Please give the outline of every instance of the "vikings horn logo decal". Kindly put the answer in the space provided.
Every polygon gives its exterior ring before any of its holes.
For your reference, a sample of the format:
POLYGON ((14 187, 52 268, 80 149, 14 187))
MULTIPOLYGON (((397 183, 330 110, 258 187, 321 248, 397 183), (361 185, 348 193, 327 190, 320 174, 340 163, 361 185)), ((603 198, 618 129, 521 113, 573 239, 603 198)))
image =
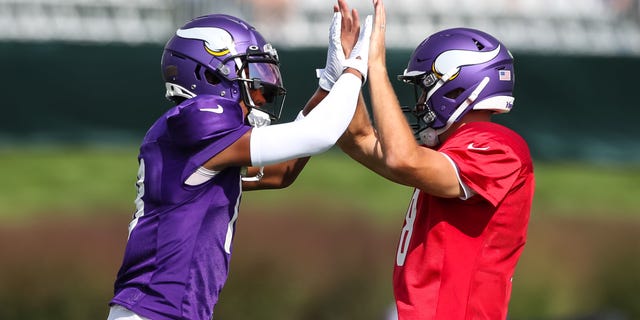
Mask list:
POLYGON ((234 46, 233 40, 231 34, 224 29, 212 27, 195 27, 197 28, 183 29, 178 29, 176 33, 178 37, 189 39, 202 40, 204 43, 205 50, 212 55, 217 56, 223 56, 230 53, 234 46))
POLYGON ((485 63, 497 57, 501 48, 499 45, 497 48, 491 51, 483 52, 463 50, 452 50, 446 51, 439 55, 434 62, 432 70, 441 75, 453 73, 452 79, 456 76, 462 66, 472 65, 485 63), (451 71, 455 70, 455 72, 451 71))

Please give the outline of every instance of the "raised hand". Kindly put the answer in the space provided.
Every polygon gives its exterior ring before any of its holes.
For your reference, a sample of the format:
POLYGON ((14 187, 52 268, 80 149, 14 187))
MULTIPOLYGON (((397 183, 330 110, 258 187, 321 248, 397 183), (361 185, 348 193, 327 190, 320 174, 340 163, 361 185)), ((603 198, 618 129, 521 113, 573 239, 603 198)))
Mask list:
POLYGON ((338 0, 338 4, 334 6, 334 12, 338 12, 342 18, 341 23, 340 38, 344 55, 348 58, 357 42, 360 31, 360 22, 359 15, 356 9, 349 10, 346 0, 338 0))
POLYGON ((349 10, 345 0, 338 0, 338 2, 333 8, 334 12, 329 32, 329 41, 325 69, 317 69, 317 75, 319 79, 319 86, 326 91, 330 91, 333 86, 344 70, 344 63, 346 59, 350 54, 357 41, 359 32, 359 17, 356 9, 349 10))
POLYGON ((368 56, 369 44, 372 26, 372 16, 367 16, 363 29, 359 27, 359 16, 355 9, 350 11, 345 0, 339 0, 337 8, 334 5, 334 11, 338 9, 343 17, 343 26, 342 30, 343 34, 341 38, 345 54, 348 58, 344 61, 344 67, 349 67, 358 71, 363 76, 363 82, 366 81, 368 66, 368 56))
POLYGON ((373 0, 374 8, 375 12, 369 52, 369 62, 370 66, 385 66, 386 53, 385 46, 386 17, 386 15, 383 0, 373 0))
POLYGON ((344 60, 346 59, 343 50, 341 42, 341 25, 342 17, 334 5, 334 12, 329 32, 329 40, 325 68, 316 70, 319 81, 319 87, 326 91, 330 91, 334 84, 342 73, 344 60))

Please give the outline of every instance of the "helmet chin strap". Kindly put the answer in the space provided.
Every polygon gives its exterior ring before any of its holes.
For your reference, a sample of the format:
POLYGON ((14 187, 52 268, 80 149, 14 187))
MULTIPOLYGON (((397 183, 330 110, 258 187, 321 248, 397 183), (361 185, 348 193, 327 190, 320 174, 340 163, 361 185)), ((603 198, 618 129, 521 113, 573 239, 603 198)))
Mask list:
POLYGON ((450 128, 453 123, 457 121, 460 116, 466 109, 470 105, 474 102, 490 81, 490 77, 484 77, 478 86, 465 100, 455 111, 449 119, 444 127, 438 129, 428 128, 419 133, 419 135, 421 142, 430 147, 433 147, 439 144, 439 136, 450 128))

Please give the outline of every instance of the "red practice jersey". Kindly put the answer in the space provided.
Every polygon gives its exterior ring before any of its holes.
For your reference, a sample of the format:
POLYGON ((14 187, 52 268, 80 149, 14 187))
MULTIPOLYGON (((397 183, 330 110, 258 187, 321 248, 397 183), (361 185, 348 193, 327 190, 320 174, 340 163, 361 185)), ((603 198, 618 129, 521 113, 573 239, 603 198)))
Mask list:
POLYGON ((460 180, 474 191, 475 195, 466 200, 457 198, 451 199, 435 197, 416 189, 410 203, 399 243, 394 271, 394 291, 400 320, 419 320, 506 319, 513 273, 524 246, 535 184, 531 157, 526 143, 518 134, 503 126, 489 122, 473 122, 461 127, 444 142, 439 149, 454 162, 458 170, 460 180))

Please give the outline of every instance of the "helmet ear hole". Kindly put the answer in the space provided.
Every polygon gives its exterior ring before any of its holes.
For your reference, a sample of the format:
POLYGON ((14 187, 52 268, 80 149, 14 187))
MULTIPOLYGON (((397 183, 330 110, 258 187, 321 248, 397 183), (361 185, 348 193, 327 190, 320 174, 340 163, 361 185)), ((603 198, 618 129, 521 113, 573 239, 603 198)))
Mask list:
POLYGON ((220 83, 222 83, 221 82, 220 78, 211 71, 207 69, 204 73, 206 81, 210 84, 212 85, 216 85, 220 83))
POLYGON ((202 66, 199 63, 196 67, 196 69, 194 71, 194 75, 197 80, 200 81, 202 80, 201 77, 202 66))
POLYGON ((178 74, 178 67, 175 65, 167 65, 164 69, 164 75, 165 79, 174 79, 178 74))
POLYGON ((455 99, 461 95, 465 90, 464 88, 459 87, 448 92, 444 95, 445 97, 451 99, 455 99))

